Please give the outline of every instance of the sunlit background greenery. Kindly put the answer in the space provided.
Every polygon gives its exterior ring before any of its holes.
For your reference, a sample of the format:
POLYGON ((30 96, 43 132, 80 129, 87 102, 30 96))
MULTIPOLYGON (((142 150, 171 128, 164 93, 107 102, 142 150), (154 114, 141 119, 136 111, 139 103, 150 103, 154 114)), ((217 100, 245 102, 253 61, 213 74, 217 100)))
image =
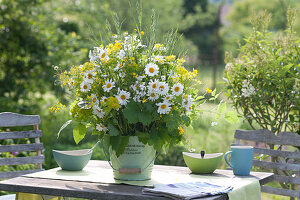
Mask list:
MULTIPOLYGON (((45 159, 44 168, 49 169, 57 166, 51 154, 51 149, 72 149, 91 148, 97 139, 89 135, 77 146, 73 140, 70 127, 63 131, 60 138, 56 137, 58 131, 63 123, 70 118, 67 109, 56 115, 51 114, 48 109, 53 104, 59 101, 66 103, 67 98, 64 91, 55 84, 55 75, 53 67, 58 66, 62 69, 85 62, 88 58, 88 50, 94 47, 96 42, 105 31, 107 22, 111 22, 113 14, 116 13, 122 23, 122 30, 131 32, 135 27, 136 0, 33 0, 0 0, 0 112, 8 111, 25 114, 39 114, 42 120, 40 128, 43 132, 42 142, 45 146, 45 159)), ((157 40, 161 41, 164 33, 172 29, 178 29, 183 36, 176 51, 187 50, 186 67, 198 69, 199 79, 204 83, 198 86, 203 89, 206 87, 222 89, 221 83, 224 66, 224 52, 238 49, 238 43, 243 43, 242 38, 248 35, 251 29, 249 18, 252 14, 267 10, 274 16, 271 25, 271 31, 280 32, 286 28, 286 21, 285 17, 288 7, 300 9, 300 2, 296 0, 241 0, 237 1, 227 0, 147 0, 141 1, 143 9, 143 30, 147 33, 151 19, 151 15, 154 9, 159 18, 158 25, 157 40)), ((251 128, 241 118, 240 123, 232 125, 220 119, 217 126, 211 126, 211 122, 215 121, 213 113, 216 105, 207 105, 202 109, 208 111, 201 114, 191 127, 186 128, 185 133, 189 146, 199 151, 203 149, 208 153, 219 152, 226 152, 233 141, 234 130, 238 128, 243 129, 251 128)), ((160 155, 155 164, 184 165, 181 153, 186 148, 182 145, 160 155)), ((105 159, 101 149, 97 148, 93 155, 93 159, 105 159)), ((298 17, 295 27, 296 31, 300 33, 300 21, 298 17)), ((221 95, 220 101, 225 99, 225 95, 221 95)), ((225 168, 224 162, 221 167, 225 168)))

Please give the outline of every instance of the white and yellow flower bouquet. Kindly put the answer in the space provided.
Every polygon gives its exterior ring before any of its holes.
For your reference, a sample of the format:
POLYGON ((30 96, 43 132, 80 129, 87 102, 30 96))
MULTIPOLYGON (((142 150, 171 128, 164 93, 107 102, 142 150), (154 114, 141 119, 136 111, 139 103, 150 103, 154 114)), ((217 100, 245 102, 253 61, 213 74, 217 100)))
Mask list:
POLYGON ((198 96, 198 92, 194 85, 200 85, 200 81, 196 80, 197 70, 190 72, 185 69, 183 63, 186 61, 182 58, 178 58, 174 55, 170 54, 172 48, 170 44, 156 44, 152 42, 144 42, 144 32, 134 31, 130 36, 127 32, 116 35, 112 35, 112 42, 106 46, 102 45, 95 47, 89 54, 89 61, 80 66, 73 66, 67 71, 60 73, 60 82, 62 87, 67 88, 75 99, 70 108, 70 112, 73 119, 77 124, 73 130, 73 135, 76 143, 80 142, 85 136, 87 127, 91 127, 94 134, 98 135, 100 139, 110 135, 110 145, 117 155, 121 154, 128 143, 128 136, 138 136, 139 141, 145 144, 152 145, 158 151, 162 146, 178 144, 183 138, 183 126, 189 126, 191 122, 191 117, 197 110, 197 106, 205 101, 205 96, 198 96))

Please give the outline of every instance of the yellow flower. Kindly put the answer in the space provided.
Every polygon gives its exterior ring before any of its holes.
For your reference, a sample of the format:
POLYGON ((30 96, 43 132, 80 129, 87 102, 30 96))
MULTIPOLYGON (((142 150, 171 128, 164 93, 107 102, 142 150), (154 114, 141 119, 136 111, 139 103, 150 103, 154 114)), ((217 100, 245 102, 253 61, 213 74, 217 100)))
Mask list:
POLYGON ((208 93, 212 93, 212 90, 207 87, 206 90, 208 93))
POLYGON ((193 74, 196 76, 198 72, 197 70, 193 69, 193 74))
POLYGON ((181 126, 177 128, 179 129, 179 135, 182 135, 184 132, 183 128, 181 126))
POLYGON ((122 47, 120 43, 116 42, 114 46, 116 47, 114 48, 121 49, 121 47, 122 47))
POLYGON ((49 108, 49 109, 51 113, 55 113, 59 111, 59 110, 64 108, 67 107, 59 102, 56 103, 56 104, 49 108))
POLYGON ((72 37, 76 37, 76 33, 74 32, 71 33, 72 37))
POLYGON ((181 58, 176 60, 180 63, 184 63, 185 61, 185 59, 181 58))
POLYGON ((140 34, 143 35, 144 35, 144 31, 141 31, 140 34))
POLYGON ((115 97, 108 97, 107 100, 107 104, 110 109, 118 109, 119 107, 119 102, 117 98, 115 97))
POLYGON ((135 33, 137 30, 137 29, 133 29, 135 33))
POLYGON ((175 55, 169 55, 171 56, 167 56, 165 57, 167 61, 174 61, 176 57, 175 55))

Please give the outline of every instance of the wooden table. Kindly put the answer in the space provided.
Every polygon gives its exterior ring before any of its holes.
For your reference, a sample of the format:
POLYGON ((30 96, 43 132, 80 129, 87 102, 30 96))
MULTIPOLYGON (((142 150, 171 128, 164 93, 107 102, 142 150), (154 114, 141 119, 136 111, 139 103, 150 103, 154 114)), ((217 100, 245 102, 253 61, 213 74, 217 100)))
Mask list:
MULTIPOLYGON (((24 177, 21 176, 3 181, 0 182, 0 190, 16 192, 20 192, 59 196, 91 199, 116 200, 126 199, 135 200, 154 200, 167 199, 169 198, 155 197, 141 194, 143 187, 120 184, 103 184, 87 182, 57 180, 40 178, 24 177)), ((186 167, 155 165, 153 170, 170 172, 175 171, 181 173, 190 173, 189 169, 186 167)), ((250 176, 257 178, 261 185, 273 180, 273 173, 251 172, 250 176)), ((109 168, 107 161, 98 161, 90 160, 88 166, 98 168, 94 170, 99 170, 100 167, 105 168, 109 168)), ((210 176, 228 177, 232 177, 234 176, 231 170, 217 170, 210 176)), ((227 194, 210 197, 198 198, 202 200, 227 200, 228 198, 227 194)))

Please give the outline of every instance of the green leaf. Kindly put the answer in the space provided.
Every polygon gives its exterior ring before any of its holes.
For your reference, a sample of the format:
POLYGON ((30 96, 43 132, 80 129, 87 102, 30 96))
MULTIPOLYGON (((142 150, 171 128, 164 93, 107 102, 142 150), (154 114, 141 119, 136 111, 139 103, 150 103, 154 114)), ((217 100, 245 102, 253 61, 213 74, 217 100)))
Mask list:
POLYGON ((136 135, 138 136, 139 141, 143 143, 144 144, 146 144, 150 138, 149 133, 144 132, 136 131, 136 135))
POLYGON ((111 136, 118 136, 120 133, 118 129, 113 125, 112 124, 108 124, 109 134, 111 136))
POLYGON ((191 122, 191 121, 190 117, 184 115, 181 117, 183 121, 185 126, 189 126, 191 122))
POLYGON ((125 108, 123 112, 123 116, 127 119, 129 123, 134 124, 138 122, 139 122, 139 118, 137 113, 140 113, 140 110, 136 102, 132 101, 128 103, 126 108, 125 108))
POLYGON ((225 112, 226 110, 226 102, 221 102, 218 107, 218 113, 221 114, 225 112))
POLYGON ((216 95, 216 89, 213 90, 211 95, 214 96, 216 95))
POLYGON ((86 126, 80 123, 78 123, 73 129, 73 137, 76 144, 77 144, 85 137, 87 129, 86 130, 86 126))
POLYGON ((144 123, 142 124, 146 126, 149 125, 152 121, 152 114, 148 112, 139 112, 138 114, 139 122, 144 123))
POLYGON ((239 121, 239 119, 236 113, 232 111, 229 111, 225 113, 225 120, 230 123, 235 124, 233 123, 238 123, 239 121))
POLYGON ((63 124, 60 129, 58 133, 57 134, 57 139, 60 135, 61 131, 69 125, 72 121, 73 120, 69 120, 63 124))
POLYGON ((128 144, 129 140, 129 136, 111 136, 110 139, 110 144, 112 148, 115 152, 117 157, 118 157, 124 152, 125 148, 128 144))
POLYGON ((196 101, 201 99, 205 99, 205 97, 203 96, 199 96, 195 99, 196 101))

